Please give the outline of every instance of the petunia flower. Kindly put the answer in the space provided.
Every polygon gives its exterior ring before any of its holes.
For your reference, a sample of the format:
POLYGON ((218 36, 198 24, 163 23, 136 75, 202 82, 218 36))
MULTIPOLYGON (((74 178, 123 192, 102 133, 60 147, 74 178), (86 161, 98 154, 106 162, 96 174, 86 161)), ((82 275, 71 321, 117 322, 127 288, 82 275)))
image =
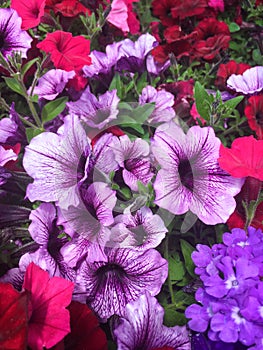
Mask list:
POLYGON ((0 34, 1 40, 0 47, 0 51, 6 59, 8 55, 12 55, 16 52, 21 52, 22 57, 26 57, 27 50, 31 47, 31 43, 33 39, 32 39, 26 31, 21 30, 21 26, 22 20, 14 9, 2 8, 0 10, 0 34))
POLYGON ((119 111, 118 108, 118 104, 120 100, 117 95, 117 91, 116 89, 108 91, 104 94, 100 95, 98 98, 90 92, 90 88, 89 87, 82 93, 81 98, 74 102, 68 102, 67 106, 69 109, 69 114, 79 115, 83 122, 92 128, 101 129, 105 127, 109 122, 116 119, 119 111))
POLYGON ((25 128, 17 113, 15 109, 14 103, 12 103, 10 107, 10 111, 9 118, 7 117, 1 119, 0 122, 0 143, 3 144, 14 145, 18 143, 22 144, 26 144, 26 139, 25 128))
POLYGON ((38 26, 40 22, 41 18, 44 14, 45 0, 11 0, 11 2, 10 7, 17 11, 18 15, 22 18, 22 24, 21 28, 25 30, 38 26))
MULTIPOLYGON (((68 72, 60 69, 51 69, 46 73, 38 79, 37 85, 34 88, 34 94, 38 95, 39 99, 53 100, 54 99, 63 91, 68 81, 74 77, 76 72, 72 71, 68 72)), ((32 87, 28 90, 29 95, 31 93, 32 87)))
POLYGON ((247 64, 243 63, 239 63, 233 60, 231 60, 225 64, 220 64, 217 73, 217 77, 215 83, 216 86, 223 90, 227 89, 227 85, 226 83, 228 78, 233 74, 240 75, 238 74, 243 74, 247 69, 251 68, 251 66, 247 64))
POLYGON ((247 95, 252 95, 259 92, 263 89, 263 66, 256 66, 246 70, 243 74, 238 74, 240 75, 233 74, 228 78, 227 83, 228 88, 229 88, 237 92, 247 95))
POLYGON ((27 296, 25 292, 20 293, 9 283, 0 283, 0 349, 26 349, 27 343, 27 333, 28 329, 27 322, 27 296))
POLYGON ((170 93, 164 90, 156 90, 153 86, 148 85, 143 89, 139 98, 139 104, 142 105, 154 102, 155 104, 155 108, 152 114, 148 117, 147 121, 150 123, 154 123, 169 122, 175 117, 175 113, 173 109, 174 101, 174 96, 170 93))
POLYGON ((47 53, 50 53, 52 62, 56 68, 65 70, 66 71, 70 71, 74 70, 77 72, 82 69, 83 65, 88 65, 92 62, 89 56, 90 46, 90 42, 82 36, 77 36, 73 37, 71 33, 58 30, 52 33, 48 33, 45 39, 37 45, 38 48, 47 53))
POLYGON ((30 201, 40 200, 48 202, 53 201, 59 202, 59 206, 67 208, 70 205, 76 205, 79 203, 78 186, 78 182, 84 177, 85 165, 88 161, 90 150, 89 140, 77 117, 69 116, 65 118, 64 133, 59 135, 51 132, 46 132, 39 135, 32 139, 30 143, 26 148, 23 161, 23 165, 28 174, 34 179, 34 182, 27 187, 27 195, 30 201))
POLYGON ((91 13, 91 11, 87 8, 80 2, 77 0, 64 0, 57 3, 56 2, 52 8, 55 13, 61 13, 63 16, 68 17, 73 17, 77 16, 81 14, 86 14, 90 15, 91 13))
POLYGON ((125 314, 117 321, 113 331, 117 342, 118 350, 131 350, 142 349, 146 350, 161 349, 191 350, 190 338, 189 334, 185 326, 183 327, 175 326, 170 328, 163 325, 164 310, 158 303, 156 299, 147 292, 136 300, 128 303, 125 308, 125 314))
POLYGON ((150 248, 154 248, 158 246, 164 238, 167 231, 163 221, 159 215, 153 214, 150 208, 146 207, 142 207, 134 213, 129 213, 121 214, 116 217, 115 218, 113 227, 111 229, 111 240, 118 246, 124 248, 131 248, 136 249, 141 251, 146 250, 150 248))
POLYGON ((122 32, 126 34, 129 32, 132 34, 138 34, 140 28, 140 24, 136 16, 132 11, 132 3, 134 2, 138 2, 138 0, 113 0, 111 4, 111 10, 108 16, 107 17, 107 21, 114 25, 116 27, 122 30, 122 32))
POLYGON ((23 288, 28 294, 29 298, 28 313, 29 320, 28 339, 28 344, 32 350, 42 350, 44 346, 48 349, 55 345, 70 332, 70 318, 69 311, 65 308, 70 304, 74 285, 73 283, 64 279, 57 277, 50 278, 47 272, 43 270, 33 263, 31 263, 27 268, 24 279, 23 288))
POLYGON ((88 256, 77 271, 76 284, 80 291, 82 300, 84 296, 87 303, 101 319, 106 319, 115 314, 122 316, 125 314, 125 307, 127 303, 136 299, 147 291, 153 296, 157 295, 160 291, 162 285, 167 278, 168 268, 167 261, 161 257, 160 253, 153 249, 148 250, 140 253, 130 249, 120 249, 104 248, 107 261, 103 261, 99 258, 94 261, 93 258, 98 248, 92 245, 89 250, 96 250, 90 253, 92 257, 91 263, 88 256))
POLYGON ((252 136, 248 136, 246 137, 240 137, 235 139, 232 144, 230 149, 225 147, 221 144, 220 151, 220 157, 218 161, 222 169, 223 169, 233 176, 238 178, 249 176, 253 177, 262 181, 263 179, 263 140, 257 140, 252 136))
POLYGON ((235 208, 236 204, 233 196, 240 192, 243 183, 243 179, 237 179, 233 178, 220 168, 217 160, 219 155, 220 141, 215 135, 213 129, 209 127, 200 128, 199 126, 192 126, 185 135, 183 130, 174 123, 169 123, 161 125, 157 128, 152 141, 152 151, 155 157, 161 166, 156 178, 154 185, 155 195, 155 203, 161 207, 177 215, 184 214, 189 210, 198 216, 198 218, 207 224, 215 224, 226 221, 235 208))

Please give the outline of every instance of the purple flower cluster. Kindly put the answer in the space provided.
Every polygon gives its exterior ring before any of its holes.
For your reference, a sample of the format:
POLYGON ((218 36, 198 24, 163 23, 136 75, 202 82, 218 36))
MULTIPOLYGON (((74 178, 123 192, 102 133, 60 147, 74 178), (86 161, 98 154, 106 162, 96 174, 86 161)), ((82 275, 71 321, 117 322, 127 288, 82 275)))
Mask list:
POLYGON ((208 336, 213 341, 222 341, 228 343, 235 343, 238 341, 246 346, 251 350, 258 350, 262 349, 263 339, 263 283, 261 278, 263 270, 263 236, 261 230, 249 227, 247 232, 241 229, 234 229, 229 233, 223 233, 223 244, 215 244, 211 248, 205 245, 197 244, 197 251, 192 253, 192 258, 196 266, 195 273, 199 275, 202 282, 203 286, 197 290, 195 297, 199 304, 193 304, 186 309, 186 317, 190 319, 189 326, 192 330, 199 332, 205 332, 208 328, 208 336))

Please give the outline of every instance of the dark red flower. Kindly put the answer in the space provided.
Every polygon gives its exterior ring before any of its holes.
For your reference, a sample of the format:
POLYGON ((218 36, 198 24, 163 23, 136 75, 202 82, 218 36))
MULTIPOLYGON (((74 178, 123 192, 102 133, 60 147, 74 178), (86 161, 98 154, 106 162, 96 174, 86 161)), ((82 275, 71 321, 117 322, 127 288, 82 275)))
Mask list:
POLYGON ((251 66, 247 64, 243 63, 237 63, 236 61, 232 60, 225 64, 220 64, 219 68, 217 72, 217 77, 215 83, 216 86, 222 89, 226 89, 227 85, 226 84, 227 79, 233 74, 240 75, 238 74, 243 74, 247 69, 251 68, 251 66))
POLYGON ((221 144, 220 151, 220 157, 218 160, 220 167, 234 177, 238 177, 240 178, 250 176, 263 181, 263 140, 256 140, 252 135, 247 137, 240 137, 235 139, 232 144, 230 149, 225 147, 221 144))
POLYGON ((91 65, 91 60, 88 55, 90 51, 90 41, 86 39, 82 36, 73 37, 71 33, 67 32, 60 31, 56 31, 52 33, 48 33, 45 39, 36 46, 45 52, 51 54, 51 59, 55 67, 61 69, 68 71, 74 70, 77 72, 85 65, 91 65))
POLYGON ((261 141, 263 138, 263 95, 259 95, 257 96, 253 96, 248 99, 248 103, 244 111, 245 115, 248 120, 248 123, 251 129, 255 131, 257 136, 261 141))
POLYGON ((26 293, 16 291, 12 285, 8 283, 0 283, 0 349, 6 350, 17 349, 26 349, 27 341, 27 297, 26 293))
POLYGON ((193 47, 194 52, 193 53, 194 57, 199 58, 206 59, 204 60, 210 61, 214 59, 218 55, 220 51, 228 48, 230 39, 230 34, 229 29, 226 23, 218 21, 214 18, 207 18, 198 23, 195 29, 197 33, 197 40, 193 47))
POLYGON ((154 0, 152 3, 153 14, 160 19, 162 24, 165 26, 171 26, 175 24, 176 24, 176 22, 174 18, 172 18, 172 9, 174 5, 175 1, 176 0, 154 0))
POLYGON ((208 5, 207 0, 183 0, 185 1, 179 0, 174 0, 171 12, 173 18, 186 19, 184 18, 191 17, 197 15, 201 15, 205 10, 208 5))
POLYGON ((91 11, 78 1, 74 0, 65 0, 58 3, 54 4, 53 9, 55 13, 61 13, 63 16, 68 17, 74 17, 82 13, 82 14, 86 14, 86 13, 90 15, 91 13, 91 11))
POLYGON ((22 23, 21 28, 25 30, 35 27, 40 23, 41 18, 44 14, 45 0, 11 0, 11 2, 10 7, 17 11, 18 15, 22 18, 22 23))

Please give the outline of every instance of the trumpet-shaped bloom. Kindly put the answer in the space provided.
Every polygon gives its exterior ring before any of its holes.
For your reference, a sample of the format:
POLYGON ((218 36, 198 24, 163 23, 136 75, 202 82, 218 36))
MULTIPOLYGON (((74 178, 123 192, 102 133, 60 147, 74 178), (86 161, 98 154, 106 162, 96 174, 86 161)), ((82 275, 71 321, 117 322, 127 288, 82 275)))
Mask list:
POLYGON ((12 8, 17 11, 17 12, 22 19, 22 29, 26 30, 30 28, 36 27, 40 22, 41 18, 44 14, 44 9, 46 0, 11 0, 11 8, 12 8))
POLYGON ((26 52, 30 47, 33 39, 29 36, 27 32, 23 30, 21 30, 21 26, 22 20, 14 9, 1 8, 0 11, 0 51, 6 59, 8 55, 12 55, 16 52, 21 52, 22 57, 26 57, 26 52))
POLYGON ((125 316, 120 319, 114 330, 114 334, 117 340, 118 350, 131 350, 142 349, 146 350, 159 349, 166 349, 189 350, 191 349, 190 338, 185 326, 181 327, 177 326, 169 328, 163 325, 164 310, 158 303, 156 299, 147 292, 136 300, 127 304, 125 310, 125 316))
POLYGON ((106 261, 99 258, 94 261, 95 254, 91 250, 98 249, 95 245, 91 245, 90 250, 91 262, 88 256, 77 271, 76 283, 82 295, 86 295, 86 301, 90 306, 98 315, 101 319, 106 319, 115 314, 120 315, 125 315, 125 307, 127 303, 136 299, 147 291, 154 296, 159 293, 162 285, 167 278, 168 268, 167 261, 161 257, 160 253, 153 249, 140 253, 130 249, 119 249, 105 248, 106 261))
POLYGON ((220 141, 215 135, 213 129, 209 127, 202 128, 198 126, 194 126, 185 134, 181 128, 174 123, 160 125, 156 131, 152 141, 152 150, 154 155, 161 166, 161 170, 158 173, 154 184, 155 194, 155 203, 161 207, 175 214, 184 214, 189 210, 198 216, 200 220, 207 224, 214 224, 226 222, 229 217, 235 209, 236 203, 233 197, 240 192, 243 183, 243 179, 236 179, 232 177, 219 167, 217 160, 219 155, 220 141))
POLYGON ((263 66, 257 66, 246 70, 243 74, 239 74, 239 75, 234 74, 229 77, 227 81, 227 85, 229 88, 246 95, 251 95, 260 92, 263 88, 263 66))

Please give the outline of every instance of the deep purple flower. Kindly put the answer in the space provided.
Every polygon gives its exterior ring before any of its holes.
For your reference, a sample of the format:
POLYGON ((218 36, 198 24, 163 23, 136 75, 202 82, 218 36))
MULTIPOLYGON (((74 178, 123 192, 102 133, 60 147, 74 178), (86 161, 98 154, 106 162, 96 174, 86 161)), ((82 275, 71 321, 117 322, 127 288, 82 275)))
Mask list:
POLYGON ((150 149, 148 144, 146 141, 138 138, 132 142, 127 135, 125 135, 114 139, 110 146, 115 155, 115 159, 118 164, 122 169, 122 174, 124 182, 134 191, 138 191, 138 186, 137 181, 141 181, 145 185, 150 181, 153 175, 152 168, 149 158, 149 153, 150 149))
POLYGON ((21 57, 26 57, 26 51, 30 48, 32 40, 33 40, 25 30, 21 30, 22 19, 20 18, 15 10, 6 8, 0 8, 0 39, 1 37, 0 46, 0 51, 6 59, 9 55, 13 56, 14 52, 21 52, 21 57))
POLYGON ((78 205, 79 201, 78 187, 78 183, 84 176, 85 167, 90 153, 90 148, 88 139, 85 132, 80 123, 77 117, 69 116, 65 118, 63 134, 57 134, 50 132, 42 133, 31 140, 30 145, 26 147, 23 162, 24 167, 27 172, 35 181, 27 187, 27 195, 30 201, 40 200, 48 202, 55 201, 59 203, 59 206, 67 208, 70 205, 78 205))
POLYGON ((260 92, 263 88, 263 66, 256 66, 246 70, 243 74, 238 74, 240 75, 233 74, 228 78, 227 83, 228 88, 229 88, 236 91, 237 92, 247 95, 251 95, 260 92))
POLYGON ((145 350, 160 349, 164 347, 180 350, 190 350, 191 348, 189 335, 185 326, 181 327, 177 326, 169 328, 163 325, 164 310, 158 303, 156 299, 147 292, 140 296, 137 300, 130 302, 126 305, 124 317, 120 318, 117 325, 113 331, 117 342, 118 350, 134 350, 141 349, 145 350))
MULTIPOLYGON (((39 99, 53 100, 54 99, 63 91, 68 81, 75 76, 75 72, 73 71, 68 72, 60 69, 51 69, 41 77, 40 77, 36 86, 33 91, 33 95, 34 94, 38 95, 39 99)), ((28 91, 29 95, 31 92, 32 88, 30 87, 28 91)))
POLYGON ((14 107, 14 103, 12 103, 10 109, 10 113, 9 117, 10 118, 6 117, 0 120, 0 143, 3 144, 15 145, 17 143, 25 144, 26 143, 26 139, 25 128, 18 115, 14 107))
POLYGON ((82 94, 79 100, 72 102, 68 102, 67 105, 69 109, 69 114, 73 114, 77 115, 89 126, 93 128, 100 129, 104 128, 109 122, 117 118, 118 112, 118 104, 120 100, 117 95, 117 90, 108 91, 104 94, 99 96, 98 99, 90 92, 90 88, 88 87, 82 94))
POLYGON ((201 333, 197 334, 196 334, 191 337, 191 342, 192 350, 246 350, 247 348, 240 343, 239 342, 234 344, 226 343, 225 343, 221 341, 214 342, 208 339, 207 339, 205 335, 201 333))
POLYGON ((147 120, 150 123, 154 123, 169 122, 175 117, 175 113, 173 109, 174 101, 174 96, 170 93, 164 90, 157 90, 153 87, 149 85, 145 87, 142 91, 141 95, 139 97, 139 104, 142 105, 154 102, 155 104, 155 108, 153 112, 147 120))
MULTIPOLYGON (((157 295, 160 291, 162 285, 167 278, 168 268, 167 261, 161 257, 160 253, 153 249, 150 249, 142 253, 128 249, 119 249, 105 248, 105 254, 108 261, 102 261, 99 257, 95 262, 94 259, 90 262, 88 257, 82 264, 77 272, 76 284, 80 291, 80 297, 86 294, 86 301, 91 308, 95 311, 100 318, 106 319, 115 314, 122 316, 125 314, 125 307, 127 303, 136 299, 147 291, 153 296, 157 295)), ((98 249, 93 244, 89 249, 98 249)), ((95 253, 89 253, 92 257, 96 256, 95 253)))
POLYGON ((229 217, 235 208, 236 203, 233 197, 240 192, 244 180, 232 177, 220 168, 217 161, 219 154, 220 140, 216 137, 212 128, 195 126, 191 127, 186 135, 180 127, 173 122, 161 125, 157 128, 152 141, 152 150, 155 157, 161 166, 156 178, 154 185, 156 195, 155 199, 155 203, 161 207, 177 215, 184 214, 189 210, 205 223, 211 225, 226 222, 229 217))
POLYGON ((167 231, 163 221, 159 215, 153 214, 150 208, 146 207, 142 207, 134 213, 127 213, 116 216, 114 221, 114 225, 111 230, 111 240, 118 246, 124 248, 133 248, 139 250, 146 250, 150 248, 154 248, 158 246, 164 238, 167 231))

